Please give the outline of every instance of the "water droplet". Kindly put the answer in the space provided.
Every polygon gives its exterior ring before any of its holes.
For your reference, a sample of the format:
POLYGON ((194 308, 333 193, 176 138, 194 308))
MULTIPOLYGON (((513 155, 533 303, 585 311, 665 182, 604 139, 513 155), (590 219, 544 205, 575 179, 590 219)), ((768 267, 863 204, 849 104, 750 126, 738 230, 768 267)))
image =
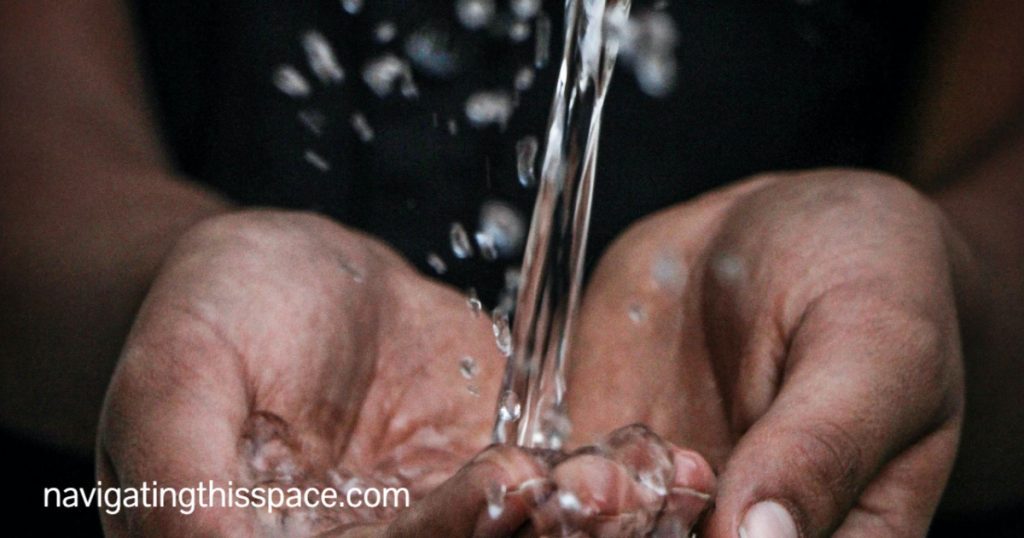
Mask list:
POLYGON ((447 31, 429 25, 419 29, 407 38, 404 45, 404 51, 415 67, 431 76, 446 78, 455 74, 459 67, 459 57, 451 42, 451 37, 447 31))
POLYGON ((570 512, 580 512, 584 509, 579 499, 574 493, 567 491, 562 491, 557 494, 557 501, 560 508, 570 512))
POLYGON ((528 39, 531 34, 531 27, 529 23, 525 21, 515 21, 509 25, 508 30, 509 38, 514 42, 522 42, 528 39))
POLYGON ((464 259, 473 255, 473 249, 468 234, 461 223, 456 222, 451 225, 449 236, 450 236, 450 242, 453 253, 457 258, 464 259))
POLYGON ((504 277, 504 285, 506 290, 513 292, 517 290, 521 283, 522 279, 522 275, 520 269, 515 267, 510 267, 505 270, 504 277))
POLYGON ((321 136, 327 120, 325 115, 318 110, 312 109, 307 110, 302 110, 297 113, 297 120, 312 133, 317 136, 321 136))
POLYGON ((510 0, 510 8, 515 17, 522 19, 530 19, 537 15, 541 2, 540 0, 510 0))
POLYGON ((535 74, 533 69, 527 66, 528 67, 523 67, 518 70, 515 76, 514 83, 514 88, 519 92, 524 92, 528 90, 532 87, 535 78, 535 74))
POLYGON ((655 56, 642 58, 635 63, 634 70, 637 81, 642 91, 653 97, 664 97, 674 89, 676 80, 676 63, 674 58, 670 57, 655 56))
POLYGON ((478 372, 478 366, 476 360, 470 356, 463 356, 459 362, 459 370, 461 375, 468 380, 474 378, 478 372))
POLYGON ((426 260, 428 264, 438 275, 442 275, 447 272, 447 265, 444 261, 436 252, 431 252, 427 254, 426 260))
POLYGON ((526 233, 526 227, 522 216, 516 209, 509 205, 498 201, 487 201, 481 208, 478 230, 474 236, 484 257, 489 260, 512 257, 521 249, 526 233))
POLYGON ((541 419, 539 432, 542 438, 540 442, 534 445, 557 450, 561 449, 565 442, 570 436, 572 429, 572 425, 571 421, 565 412, 554 408, 548 408, 543 413, 541 419))
POLYGON ((331 168, 330 164, 320 155, 316 152, 308 148, 304 153, 304 158, 306 162, 318 169, 321 172, 327 173, 331 168))
POLYGON ((504 129, 512 113, 513 107, 513 101, 508 92, 501 90, 493 90, 491 91, 482 91, 475 93, 468 98, 465 104, 465 114, 472 124, 478 128, 496 124, 504 129))
POLYGON ((540 12, 535 22, 536 27, 535 34, 534 66, 539 69, 544 67, 548 64, 550 52, 550 46, 552 26, 551 20, 544 12, 540 12))
POLYGON ((396 83, 401 79, 403 84, 411 80, 411 69, 407 63, 392 53, 386 53, 371 60, 365 65, 362 74, 363 79, 367 86, 379 97, 385 97, 392 92, 396 83))
POLYGON ((342 270, 345 272, 351 277, 353 281, 360 284, 365 282, 365 277, 362 271, 358 269, 351 265, 348 261, 344 259, 339 260, 342 270))
POLYGON ((638 304, 630 304, 628 315, 631 321, 635 324, 639 324, 643 322, 646 318, 646 313, 642 305, 638 304))
POLYGON ((658 286, 669 290, 678 291, 682 290, 686 285, 688 276, 686 267, 681 260, 681 254, 670 251, 665 251, 656 259, 651 268, 651 276, 658 286))
POLYGON ((481 232, 475 232, 474 238, 483 259, 490 261, 496 260, 498 256, 498 252, 493 237, 481 232))
POLYGON ((481 301, 478 296, 476 289, 471 287, 467 294, 467 302, 474 316, 474 317, 478 316, 482 310, 483 306, 481 301))
POLYGON ((449 118, 447 121, 447 129, 450 135, 454 136, 458 134, 458 125, 457 120, 453 118, 449 118))
POLYGON ((303 35, 301 41, 306 53, 309 66, 316 76, 325 84, 332 84, 341 83, 344 79, 344 71, 337 61, 332 48, 323 35, 315 31, 309 31, 303 35))
POLYGON ((278 90, 287 95, 294 98, 300 98, 307 97, 311 91, 309 83, 301 73, 295 68, 289 65, 283 65, 278 67, 274 74, 273 81, 278 90))
POLYGON ((606 456, 619 462, 643 486, 662 496, 667 495, 667 488, 674 476, 675 472, 671 454, 662 440, 642 424, 616 429, 600 447, 606 456))
POLYGON ((367 143, 371 142, 374 138, 375 134, 365 115, 358 111, 353 113, 350 119, 351 125, 362 142, 367 143))
POLYGON ((495 4, 494 0, 456 0, 456 14, 461 24, 465 27, 471 30, 481 29, 489 24, 495 13, 495 4))
POLYGON ((497 519, 503 513, 507 489, 505 485, 495 483, 488 486, 485 493, 487 504, 487 508, 488 516, 492 519, 497 519))
POLYGON ((638 481, 644 486, 661 496, 667 496, 667 487, 662 473, 651 470, 640 471, 638 475, 638 481))
POLYGON ((364 0, 341 0, 341 3, 343 10, 352 15, 358 14, 362 9, 364 5, 364 0))
POLYGON ((499 403, 499 415, 500 419, 507 422, 519 419, 521 415, 521 405, 518 397, 514 391, 507 391, 503 393, 499 403))
POLYGON ((669 14, 662 11, 651 11, 637 16, 629 20, 622 31, 622 40, 620 53, 625 63, 631 66, 642 91, 654 97, 661 97, 671 92, 675 85, 677 68, 674 53, 678 40, 678 33, 675 23, 669 14))
POLYGON ((536 157, 538 150, 538 140, 536 136, 530 135, 519 140, 516 145, 517 163, 518 178, 521 185, 528 188, 536 185, 535 166, 536 157))
POLYGON ((511 331, 507 313, 495 311, 492 317, 492 331, 495 338, 496 344, 499 350, 504 356, 508 357, 512 354, 511 331))
POLYGON ((724 253, 713 257, 711 265, 713 273, 718 280, 722 282, 734 282, 743 277, 745 270, 743 260, 739 257, 730 253, 724 253))
POLYGON ((401 77, 400 90, 401 94, 406 98, 411 100, 419 97, 419 90, 413 78, 411 68, 410 70, 407 65, 401 77))
POLYGON ((375 41, 380 44, 386 44, 392 41, 397 34, 397 27, 392 21, 382 21, 376 25, 373 31, 375 41))

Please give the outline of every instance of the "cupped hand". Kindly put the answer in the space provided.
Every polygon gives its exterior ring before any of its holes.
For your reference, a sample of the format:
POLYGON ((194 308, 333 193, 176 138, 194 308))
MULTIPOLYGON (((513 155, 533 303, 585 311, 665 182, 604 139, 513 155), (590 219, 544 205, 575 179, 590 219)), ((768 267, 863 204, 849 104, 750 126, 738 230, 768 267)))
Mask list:
POLYGON ((593 276, 584 299, 569 383, 569 403, 579 443, 624 422, 644 422, 669 440, 704 453, 719 472, 717 499, 700 535, 713 537, 880 536, 924 536, 954 461, 961 423, 964 388, 958 325, 959 280, 969 257, 936 208, 926 199, 895 179, 859 171, 826 170, 755 178, 647 218, 632 227, 606 253, 593 276))
POLYGON ((412 507, 279 507, 275 510, 219 506, 195 508, 186 516, 178 506, 125 508, 116 514, 101 510, 107 535, 329 536, 466 536, 540 535, 570 529, 595 537, 647 532, 660 522, 687 528, 701 511, 714 479, 703 458, 670 445, 639 426, 618 431, 605 444, 570 455, 530 452, 512 447, 488 446, 504 361, 490 336, 489 317, 471 308, 462 294, 424 278, 384 245, 322 218, 297 213, 252 211, 213 218, 187 233, 168 257, 137 317, 106 397, 98 442, 98 475, 106 487, 219 487, 334 488, 344 501, 346 492, 371 488, 408 488, 412 507), (636 453, 659 454, 669 462, 654 476, 637 474, 636 453), (666 491, 651 496, 652 479, 666 491))

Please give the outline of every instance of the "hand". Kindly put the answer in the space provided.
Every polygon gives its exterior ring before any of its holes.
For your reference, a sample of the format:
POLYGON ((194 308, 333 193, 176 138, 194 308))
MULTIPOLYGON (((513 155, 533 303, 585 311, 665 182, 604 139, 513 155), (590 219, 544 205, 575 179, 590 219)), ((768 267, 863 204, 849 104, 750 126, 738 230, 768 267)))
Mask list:
POLYGON ((704 537, 885 536, 924 536, 954 461, 961 424, 964 388, 958 325, 959 270, 966 256, 936 207, 897 180, 862 172, 835 170, 756 178, 651 216, 632 227, 607 252, 593 276, 585 296, 569 382, 569 406, 580 441, 620 423, 645 422, 669 440, 702 451, 720 472, 715 510, 705 522, 704 537), (595 400, 610 404, 591 413, 595 400))
POLYGON ((703 508, 705 499, 686 492, 711 490, 713 475, 699 456, 665 444, 644 430, 626 429, 613 438, 612 448, 566 456, 532 453, 512 447, 487 447, 504 363, 492 339, 488 316, 474 313, 461 294, 425 279, 383 245, 319 217, 268 211, 234 214, 209 220, 190 231, 170 254, 139 313, 110 386, 101 420, 98 453, 99 478, 108 486, 139 487, 142 483, 195 488, 198 484, 293 487, 408 487, 414 504, 410 509, 323 508, 279 508, 273 515, 259 509, 199 508, 186 517, 176 507, 127 509, 116 515, 101 512, 108 535, 188 535, 501 536, 532 527, 537 534, 568 523, 597 535, 609 535, 607 529, 649 528, 661 510, 688 526, 703 508), (660 454, 669 461, 659 478, 674 495, 652 498, 641 478, 628 473, 637 452, 660 454), (556 493, 575 495, 580 509, 560 504, 556 493))

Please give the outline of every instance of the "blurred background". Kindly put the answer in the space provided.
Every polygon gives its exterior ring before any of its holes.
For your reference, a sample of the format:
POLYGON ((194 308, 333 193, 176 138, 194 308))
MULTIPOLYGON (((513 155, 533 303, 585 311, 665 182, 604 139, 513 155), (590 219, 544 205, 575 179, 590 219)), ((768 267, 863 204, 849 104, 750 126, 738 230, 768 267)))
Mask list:
MULTIPOLYGON (((563 1, 462 3, 451 1, 350 0, 169 2, 140 0, 124 2, 149 108, 172 167, 181 175, 238 203, 316 210, 386 240, 424 271, 464 289, 474 288, 490 307, 501 301, 508 271, 518 267, 522 237, 537 189, 522 183, 516 148, 532 135, 542 142, 562 45, 563 1), (463 259, 451 250, 452 225, 465 228, 479 254, 463 259), (500 248, 486 255, 476 232, 499 234, 500 248), (544 25, 551 27, 549 47, 543 44, 544 25)), ((764 171, 840 166, 887 170, 932 189, 981 152, 1020 109, 1024 45, 1003 13, 1023 14, 1013 1, 735 0, 668 0, 633 4, 632 49, 622 61, 606 105, 589 255, 593 261, 616 235, 637 218, 725 184, 764 171)), ((70 421, 64 402, 79 383, 105 384, 110 366, 92 368, 88 381, 59 369, 59 357, 86 346, 98 355, 115 356, 120 341, 91 342, 89 334, 74 334, 69 341, 52 343, 53 332, 34 323, 28 309, 6 285, 0 292, 0 346, 4 453, 18 479, 4 488, 16 508, 8 514, 38 534, 99 535, 95 509, 42 510, 39 493, 44 486, 83 487, 94 485, 91 445, 94 424, 70 421), (42 392, 22 383, 25 370, 53 379, 42 392)), ((980 513, 939 515, 933 536, 1024 536, 1017 507, 1007 506, 980 513)), ((3 56, 34 54, 5 37, 3 56)), ((0 71, 0 85, 27 87, 31 83, 0 71)), ((81 414, 88 417, 97 403, 83 401, 81 414)), ((79 41, 68 39, 66 54, 74 56, 79 41)), ((38 79, 50 85, 65 78, 59 74, 38 79)), ((0 34, 20 35, 2 20, 0 34)), ((54 121, 46 116, 1 121, 54 121)), ((48 5, 57 14, 65 7, 57 1, 48 5)))

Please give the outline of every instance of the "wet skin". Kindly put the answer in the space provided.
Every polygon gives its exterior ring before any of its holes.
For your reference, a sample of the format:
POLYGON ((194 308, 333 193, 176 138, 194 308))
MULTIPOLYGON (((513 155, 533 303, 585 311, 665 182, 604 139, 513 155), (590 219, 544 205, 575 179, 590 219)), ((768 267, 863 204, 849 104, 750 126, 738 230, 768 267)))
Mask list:
POLYGON ((265 516, 255 510, 206 509, 184 518, 176 510, 132 511, 103 520, 111 535, 263 535, 329 533, 355 536, 560 534, 563 525, 582 536, 640 535, 656 528, 667 533, 688 529, 715 491, 714 509, 701 523, 702 536, 736 537, 742 525, 753 538, 751 513, 783 513, 786 530, 806 536, 915 536, 924 534, 952 466, 962 417, 963 379, 957 322, 963 248, 934 205, 894 179, 861 172, 835 170, 756 178, 655 215, 633 226, 605 255, 586 291, 569 381, 575 447, 598 442, 567 457, 487 447, 503 361, 494 344, 487 315, 474 316, 463 295, 418 274, 387 247, 317 216, 277 212, 248 212, 215 218, 195 228, 177 244, 141 309, 106 398, 99 442, 99 473, 105 483, 136 484, 144 480, 188 487, 202 481, 338 486, 356 477, 366 484, 407 485, 417 502, 403 511, 322 510, 265 516), (660 461, 661 482, 637 471, 637 453, 660 461), (508 493, 498 518, 488 514, 488 493, 503 486, 508 493), (474 356, 479 370, 471 381, 459 373, 459 358, 474 356), (647 423, 661 438, 642 428, 616 429, 635 422, 647 423), (779 510, 749 510, 766 500, 779 510), (719 470, 718 485, 701 453, 719 470))
POLYGON ((272 516, 255 509, 210 508, 185 517, 174 508, 128 510, 117 516, 103 515, 109 535, 295 535, 390 536, 544 534, 564 524, 600 535, 639 534, 655 527, 662 512, 664 524, 687 528, 701 511, 715 478, 699 455, 669 445, 640 427, 623 430, 604 447, 569 457, 488 445, 504 360, 495 346, 488 316, 474 314, 461 293, 425 278, 380 243, 312 215, 268 211, 240 213, 207 221, 184 236, 168 259, 138 315, 110 388, 101 421, 98 466, 103 483, 129 486, 155 480, 162 486, 192 486, 212 479, 216 485, 301 487, 408 486, 415 503, 406 510, 337 509, 280 510, 272 516), (641 481, 634 462, 636 450, 658 452, 669 465, 658 468, 666 495, 652 494, 649 477, 641 481), (488 493, 500 487, 507 491, 497 518, 488 513, 488 493), (472 379, 465 379, 458 368, 463 356, 474 356, 478 369, 472 379), (579 507, 563 508, 566 491, 579 500, 579 507))

